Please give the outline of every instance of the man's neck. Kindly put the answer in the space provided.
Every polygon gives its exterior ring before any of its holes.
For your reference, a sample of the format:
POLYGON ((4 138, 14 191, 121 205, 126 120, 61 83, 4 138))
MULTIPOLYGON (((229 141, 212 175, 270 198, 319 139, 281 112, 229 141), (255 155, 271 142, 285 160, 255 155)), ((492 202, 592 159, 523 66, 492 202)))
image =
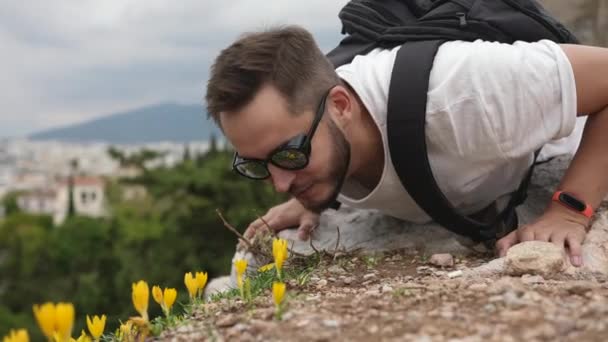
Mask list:
POLYGON ((351 93, 356 100, 357 109, 361 114, 357 116, 360 122, 356 127, 356 132, 350 136, 352 173, 348 176, 370 190, 376 187, 381 178, 384 167, 384 151, 381 133, 372 116, 358 96, 352 88, 348 87, 351 93))

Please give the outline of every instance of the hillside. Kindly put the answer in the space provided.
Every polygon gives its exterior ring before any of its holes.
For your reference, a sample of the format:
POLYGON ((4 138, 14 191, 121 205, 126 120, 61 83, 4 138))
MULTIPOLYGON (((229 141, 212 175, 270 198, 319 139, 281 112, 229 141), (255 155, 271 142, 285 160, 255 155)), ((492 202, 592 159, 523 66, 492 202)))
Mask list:
POLYGON ((127 144, 146 143, 163 141, 184 142, 199 140, 208 140, 212 134, 221 135, 213 122, 207 119, 202 105, 183 105, 171 103, 165 103, 136 109, 110 115, 83 123, 44 131, 33 134, 28 138, 35 140, 53 140, 75 142, 105 142, 115 144, 127 144))

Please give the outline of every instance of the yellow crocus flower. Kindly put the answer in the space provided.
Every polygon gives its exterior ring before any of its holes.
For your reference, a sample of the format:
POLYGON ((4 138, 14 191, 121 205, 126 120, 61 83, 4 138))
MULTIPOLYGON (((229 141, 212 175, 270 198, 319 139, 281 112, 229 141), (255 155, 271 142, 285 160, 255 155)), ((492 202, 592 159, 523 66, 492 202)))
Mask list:
POLYGON ((19 329, 17 330, 10 330, 9 334, 3 338, 3 342, 29 342, 29 336, 27 330, 23 329, 19 329))
POLYGON ((187 272, 184 277, 184 282, 186 286, 189 293, 191 299, 195 299, 198 289, 198 283, 192 274, 192 272, 187 272))
POLYGON ((54 335, 55 331, 55 303, 48 302, 41 305, 34 305, 33 308, 34 315, 42 332, 48 339, 52 339, 54 335))
POLYGON ((161 308, 163 305, 163 293, 160 287, 156 285, 152 288, 153 299, 157 302, 157 303, 161 305, 161 308))
POLYGON ((172 288, 165 288, 164 293, 164 305, 167 311, 170 311, 175 301, 177 296, 177 292, 176 289, 172 288))
POLYGON ((197 272, 195 277, 197 284, 199 294, 203 291, 205 287, 207 282, 208 276, 206 272, 197 272))
POLYGON ((133 341, 133 323, 130 321, 125 322, 127 323, 122 323, 119 328, 117 334, 118 341, 125 342, 129 342, 133 341))
MULTIPOLYGON (((84 330, 81 330, 81 335, 76 340, 72 339, 73 341, 78 342, 91 342, 91 338, 86 334, 84 330)), ((88 320, 88 315, 87 318, 88 320)))
POLYGON ((282 268, 284 262, 287 258, 288 253, 287 246, 287 241, 284 239, 279 239, 275 238, 274 240, 273 238, 273 254, 275 262, 275 266, 279 272, 282 268))
POLYGON ((148 314, 147 312, 149 300, 149 289, 148 285, 145 281, 141 280, 138 282, 132 284, 132 299, 134 306, 136 310, 141 316, 145 321, 148 321, 148 314))
POLYGON ((239 259, 234 262, 234 263, 237 275, 237 286, 240 288, 244 287, 243 286, 243 281, 242 277, 244 274, 247 268, 247 260, 245 259, 239 259))
POLYGON ((265 265, 264 265, 259 268, 258 269, 259 272, 265 272, 270 270, 274 268, 275 266, 275 264, 274 263, 270 263, 265 265))
POLYGON ((86 317, 88 330, 90 332, 94 339, 99 339, 103 333, 105 326, 106 321, 106 317, 107 316, 103 315, 100 317, 96 315, 91 319, 88 315, 86 317))
POLYGON ((55 323, 56 331, 63 340, 69 339, 71 335, 75 316, 75 310, 73 304, 69 303, 58 303, 55 307, 55 323))
POLYGON ((273 297, 275 304, 278 308, 281 304, 284 298, 286 287, 285 283, 279 282, 273 282, 272 293, 273 291, 273 297))

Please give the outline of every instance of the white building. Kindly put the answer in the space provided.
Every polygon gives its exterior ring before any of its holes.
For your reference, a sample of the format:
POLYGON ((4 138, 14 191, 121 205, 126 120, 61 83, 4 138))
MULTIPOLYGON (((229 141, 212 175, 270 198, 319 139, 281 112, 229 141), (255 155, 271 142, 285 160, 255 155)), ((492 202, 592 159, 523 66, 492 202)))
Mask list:
MULTIPOLYGON (((52 216, 54 224, 60 224, 64 222, 68 214, 69 202, 69 185, 67 179, 55 184, 55 185, 34 190, 29 190, 18 196, 17 203, 20 209, 26 212, 34 214, 44 214, 52 216)), ((105 184, 102 178, 90 176, 86 177, 80 176, 73 179, 72 195, 75 213, 79 215, 94 217, 101 217, 106 215, 105 198, 104 188, 105 184)))

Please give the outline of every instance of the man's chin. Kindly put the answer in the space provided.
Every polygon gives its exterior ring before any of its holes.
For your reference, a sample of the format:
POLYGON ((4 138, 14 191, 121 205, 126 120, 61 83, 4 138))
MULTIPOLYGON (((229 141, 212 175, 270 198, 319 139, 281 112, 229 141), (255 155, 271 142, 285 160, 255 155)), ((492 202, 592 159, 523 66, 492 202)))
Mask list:
POLYGON ((296 198, 306 209, 316 213, 320 213, 332 207, 337 198, 338 193, 336 192, 322 199, 318 200, 311 199, 306 197, 301 198, 297 197, 296 198))

